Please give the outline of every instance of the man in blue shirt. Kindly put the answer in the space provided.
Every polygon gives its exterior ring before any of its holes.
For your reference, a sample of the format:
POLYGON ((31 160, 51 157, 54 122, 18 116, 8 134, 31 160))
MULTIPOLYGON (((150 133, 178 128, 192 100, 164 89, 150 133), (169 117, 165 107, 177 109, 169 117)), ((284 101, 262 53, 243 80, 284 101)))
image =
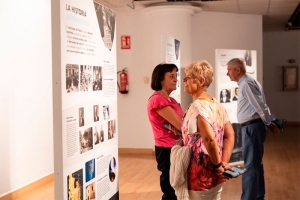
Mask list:
POLYGON ((266 101, 262 86, 254 79, 246 74, 246 69, 245 60, 241 58, 233 58, 227 64, 227 76, 229 76, 231 80, 237 82, 239 88, 237 106, 237 117, 238 121, 241 125, 242 135, 242 151, 244 162, 244 166, 247 170, 247 173, 243 174, 242 179, 242 191, 241 200, 247 200, 264 199, 265 194, 264 173, 262 160, 264 151, 264 143, 266 136, 267 128, 270 128, 272 132, 279 133, 280 131, 276 125, 271 121, 275 120, 275 116, 269 112, 270 110, 266 103, 266 101))

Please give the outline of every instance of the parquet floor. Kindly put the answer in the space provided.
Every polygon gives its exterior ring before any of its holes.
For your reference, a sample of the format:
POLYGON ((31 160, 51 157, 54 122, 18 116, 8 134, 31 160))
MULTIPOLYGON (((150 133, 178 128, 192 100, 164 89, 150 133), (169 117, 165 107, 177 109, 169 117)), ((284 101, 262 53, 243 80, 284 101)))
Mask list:
MULTIPOLYGON (((284 132, 278 135, 270 133, 269 132, 265 144, 264 166, 265 168, 266 194, 266 200, 300 200, 300 148, 299 144, 300 138, 300 131, 299 126, 291 126, 285 128, 284 132)), ((119 184, 120 200, 158 200, 161 198, 161 194, 159 184, 159 173, 156 168, 156 164, 155 157, 151 155, 120 155, 119 158, 120 167, 119 172, 119 184)), ((49 183, 16 200, 54 200, 54 182, 49 183)), ((241 178, 236 178, 226 182, 223 189, 222 196, 222 200, 236 200, 240 199, 241 189, 241 178)))

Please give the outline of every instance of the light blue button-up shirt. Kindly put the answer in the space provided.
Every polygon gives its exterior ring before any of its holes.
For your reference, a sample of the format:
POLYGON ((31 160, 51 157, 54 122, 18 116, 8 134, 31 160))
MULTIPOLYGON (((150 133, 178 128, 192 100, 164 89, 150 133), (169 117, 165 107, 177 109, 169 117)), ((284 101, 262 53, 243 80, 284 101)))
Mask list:
POLYGON ((254 79, 246 74, 244 74, 238 82, 239 90, 238 94, 237 111, 237 118, 239 123, 243 123, 247 121, 259 118, 261 118, 266 125, 270 125, 271 121, 275 119, 274 115, 270 113, 270 110, 266 103, 265 97, 262 86, 254 79))

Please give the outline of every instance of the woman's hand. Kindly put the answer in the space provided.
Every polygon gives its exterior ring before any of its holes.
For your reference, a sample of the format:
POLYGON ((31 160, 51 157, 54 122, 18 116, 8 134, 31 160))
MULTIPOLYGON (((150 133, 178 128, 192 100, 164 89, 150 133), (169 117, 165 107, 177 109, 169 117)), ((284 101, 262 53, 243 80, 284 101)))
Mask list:
POLYGON ((216 169, 219 176, 223 176, 223 174, 225 170, 229 170, 234 171, 228 164, 228 163, 223 161, 222 160, 221 165, 220 167, 216 169))
POLYGON ((177 129, 171 124, 169 124, 169 128, 168 128, 170 132, 174 133, 175 135, 179 135, 179 133, 178 129, 177 129))
POLYGON ((234 171, 232 167, 230 167, 228 163, 223 161, 222 162, 222 168, 223 166, 224 170, 228 170, 228 169, 232 171, 234 171))
POLYGON ((221 164, 222 162, 221 168, 220 166, 217 170, 219 176, 222 176, 227 178, 229 177, 224 176, 223 173, 227 170, 233 171, 234 172, 233 168, 229 166, 227 162, 222 161, 221 164))
POLYGON ((175 141, 175 145, 178 145, 183 146, 184 144, 183 145, 183 140, 181 139, 179 139, 175 141))
POLYGON ((220 176, 222 176, 224 171, 226 170, 224 168, 222 164, 219 168, 216 168, 217 174, 220 176))

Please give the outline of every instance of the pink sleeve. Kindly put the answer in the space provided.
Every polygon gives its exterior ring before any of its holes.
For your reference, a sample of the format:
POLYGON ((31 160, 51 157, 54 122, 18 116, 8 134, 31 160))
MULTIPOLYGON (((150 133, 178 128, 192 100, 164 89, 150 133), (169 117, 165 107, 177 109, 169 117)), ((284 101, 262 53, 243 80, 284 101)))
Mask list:
POLYGON ((152 106, 151 107, 151 111, 155 111, 164 108, 162 107, 170 106, 170 103, 163 97, 159 95, 154 95, 149 99, 151 100, 149 100, 152 106))

